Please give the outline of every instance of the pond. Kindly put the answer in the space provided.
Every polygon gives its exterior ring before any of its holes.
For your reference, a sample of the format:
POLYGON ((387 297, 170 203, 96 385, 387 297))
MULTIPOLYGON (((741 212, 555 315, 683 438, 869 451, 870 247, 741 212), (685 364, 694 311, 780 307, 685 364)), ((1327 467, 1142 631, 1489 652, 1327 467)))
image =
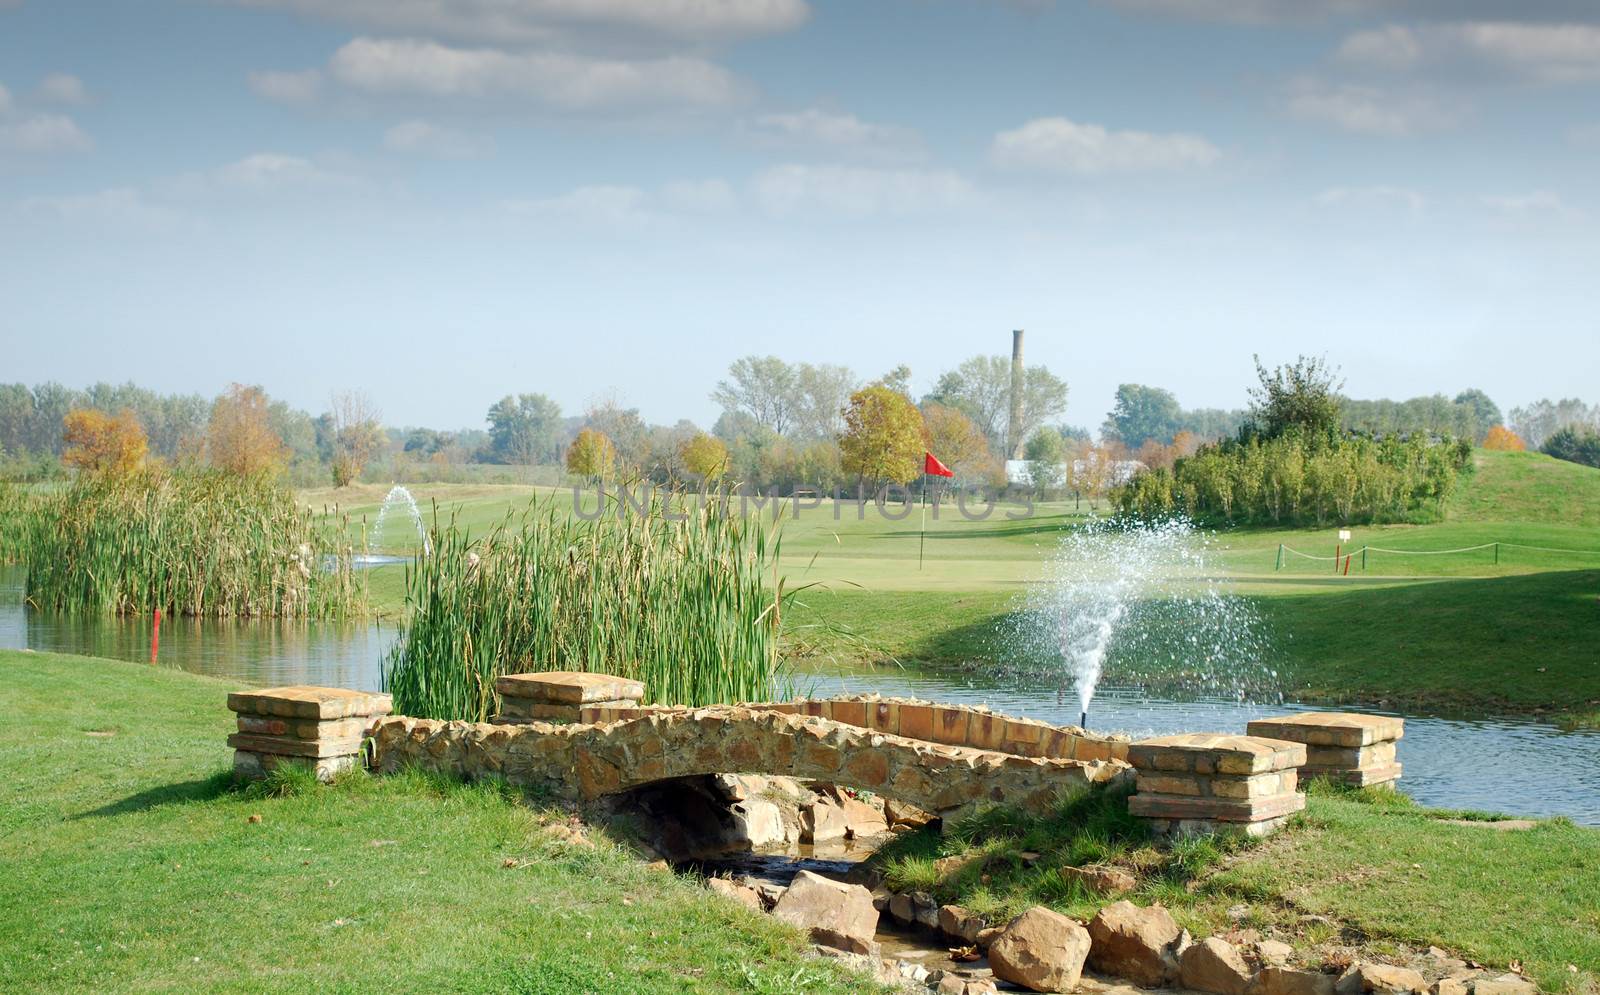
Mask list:
MULTIPOLYGON (((1522 816, 1566 816, 1580 823, 1600 826, 1600 731, 1563 732, 1552 724, 1524 717, 1474 717, 1409 713, 1400 752, 1404 791, 1429 806, 1497 811, 1522 816)), ((175 618, 161 624, 160 664, 255 685, 307 683, 373 690, 381 687, 381 662, 397 636, 393 626, 269 621, 231 622, 175 618)), ((985 704, 997 711, 1071 725, 1078 721, 1076 695, 978 672, 882 667, 872 669, 807 671, 800 680, 813 695, 872 692, 949 702, 985 704)), ((150 620, 56 615, 29 610, 23 602, 21 571, 0 569, 0 646, 141 661, 149 659, 150 620)), ((1212 699, 1178 700, 1150 696, 1136 688, 1101 688, 1088 717, 1095 730, 1144 736, 1183 732, 1243 732, 1249 719, 1309 709, 1295 703, 1259 705, 1212 699)))

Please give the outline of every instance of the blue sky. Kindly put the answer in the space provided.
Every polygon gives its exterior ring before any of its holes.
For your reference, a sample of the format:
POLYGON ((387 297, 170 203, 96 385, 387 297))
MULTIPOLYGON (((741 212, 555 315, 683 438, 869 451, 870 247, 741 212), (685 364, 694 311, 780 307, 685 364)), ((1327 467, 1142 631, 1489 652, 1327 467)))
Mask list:
POLYGON ((1188 406, 1238 406, 1258 352, 1268 363, 1321 353, 1343 368, 1352 395, 1400 397, 1481 386, 1506 408, 1543 396, 1596 395, 1600 331, 1594 300, 1600 256, 1600 7, 1575 0, 1017 0, 146 0, 142 3, 0 0, 0 380, 122 381, 210 393, 241 379, 315 412, 336 389, 367 390, 393 423, 470 427, 504 393, 544 391, 571 413, 612 395, 656 421, 715 419, 708 393, 734 357, 753 352, 848 365, 867 378, 907 362, 919 390, 969 354, 1007 351, 1011 327, 1028 329, 1028 356, 1069 380, 1069 422, 1098 425, 1120 381, 1166 385, 1188 406))

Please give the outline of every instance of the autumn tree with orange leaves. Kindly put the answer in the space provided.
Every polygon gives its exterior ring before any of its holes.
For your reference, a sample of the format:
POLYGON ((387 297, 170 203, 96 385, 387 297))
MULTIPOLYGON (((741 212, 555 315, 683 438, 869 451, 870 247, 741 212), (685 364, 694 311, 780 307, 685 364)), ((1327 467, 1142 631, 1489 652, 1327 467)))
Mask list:
POLYGON ((1504 426, 1497 425, 1489 429, 1482 444, 1483 448, 1489 450, 1516 451, 1523 451, 1527 448, 1524 440, 1515 432, 1504 426))
POLYGON ((144 464, 148 448, 146 433, 134 413, 126 408, 114 417, 99 409, 72 409, 63 417, 64 439, 68 446, 62 457, 65 463, 87 473, 109 476, 127 476, 144 464))

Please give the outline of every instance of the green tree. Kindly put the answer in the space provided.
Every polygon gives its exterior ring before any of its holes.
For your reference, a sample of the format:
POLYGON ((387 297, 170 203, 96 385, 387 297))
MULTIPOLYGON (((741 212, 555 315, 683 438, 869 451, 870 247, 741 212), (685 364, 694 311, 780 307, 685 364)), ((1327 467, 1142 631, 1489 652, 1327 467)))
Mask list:
POLYGON ((1175 396, 1167 390, 1138 384, 1121 384, 1117 390, 1113 410, 1109 413, 1102 430, 1103 435, 1117 439, 1130 449, 1137 449, 1150 439, 1164 444, 1169 442, 1180 429, 1182 412, 1175 396))
POLYGON ((1065 464, 1068 454, 1066 442, 1057 430, 1048 426, 1038 430, 1029 439, 1025 447, 1028 477, 1036 491, 1045 491, 1061 487, 1065 478, 1065 464))
POLYGON ((684 443, 680 450, 680 459, 685 469, 703 481, 710 482, 722 477, 729 469, 729 455, 727 447, 722 441, 707 433, 700 433, 684 443))
POLYGON ((1502 424, 1503 418, 1500 408, 1482 389, 1471 388, 1457 394, 1453 401, 1455 405, 1465 407, 1471 410, 1474 423, 1472 438, 1477 442, 1481 442, 1486 436, 1490 429, 1502 424))
MULTIPOLYGON (((965 360, 955 369, 941 375, 934 389, 925 399, 960 410, 973 420, 988 441, 991 451, 1008 458, 1012 455, 1005 452, 1011 377, 1010 357, 979 355, 965 360)), ((1061 415, 1067 407, 1068 385, 1043 365, 1026 367, 1023 380, 1022 421, 1018 428, 1019 438, 1028 439, 1040 427, 1061 415)))
POLYGON ((1600 467, 1600 434, 1593 429, 1580 429, 1569 426, 1558 431, 1546 440, 1541 450, 1545 453, 1556 458, 1593 467, 1600 467))
POLYGON ((536 393, 526 393, 513 396, 507 395, 488 410, 489 436, 488 453, 492 460, 500 463, 530 465, 551 460, 557 452, 557 441, 561 417, 559 404, 544 395, 536 393))
POLYGON ((1338 394, 1344 383, 1323 358, 1301 356, 1294 362, 1268 371, 1255 356, 1259 386, 1250 390, 1250 432, 1272 440, 1293 428, 1312 436, 1331 436, 1340 430, 1340 398, 1338 394))
POLYGON ((922 415, 904 394, 882 385, 865 387, 852 394, 844 414, 846 428, 840 440, 842 469, 864 483, 869 483, 874 491, 886 483, 907 483, 921 472, 924 449, 924 429, 922 415))
POLYGON ((794 367, 775 356, 747 356, 737 360, 730 366, 728 379, 719 381, 710 397, 726 411, 746 413, 758 424, 781 436, 789 431, 802 407, 799 395, 799 378, 794 367))
POLYGON ((591 479, 602 479, 610 473, 616 463, 616 450, 610 439, 601 432, 591 428, 583 428, 577 435, 566 452, 566 467, 569 472, 591 479))

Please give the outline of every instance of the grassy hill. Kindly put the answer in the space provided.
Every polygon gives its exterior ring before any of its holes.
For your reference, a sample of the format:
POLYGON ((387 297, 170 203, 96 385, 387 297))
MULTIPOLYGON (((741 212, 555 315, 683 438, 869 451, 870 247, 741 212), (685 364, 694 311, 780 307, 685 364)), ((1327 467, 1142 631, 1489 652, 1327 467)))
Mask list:
POLYGON ((1583 527, 1600 527, 1600 470, 1561 460, 1537 452, 1503 452, 1479 450, 1475 455, 1475 470, 1449 504, 1448 519, 1458 522, 1499 522, 1546 523, 1583 527))

